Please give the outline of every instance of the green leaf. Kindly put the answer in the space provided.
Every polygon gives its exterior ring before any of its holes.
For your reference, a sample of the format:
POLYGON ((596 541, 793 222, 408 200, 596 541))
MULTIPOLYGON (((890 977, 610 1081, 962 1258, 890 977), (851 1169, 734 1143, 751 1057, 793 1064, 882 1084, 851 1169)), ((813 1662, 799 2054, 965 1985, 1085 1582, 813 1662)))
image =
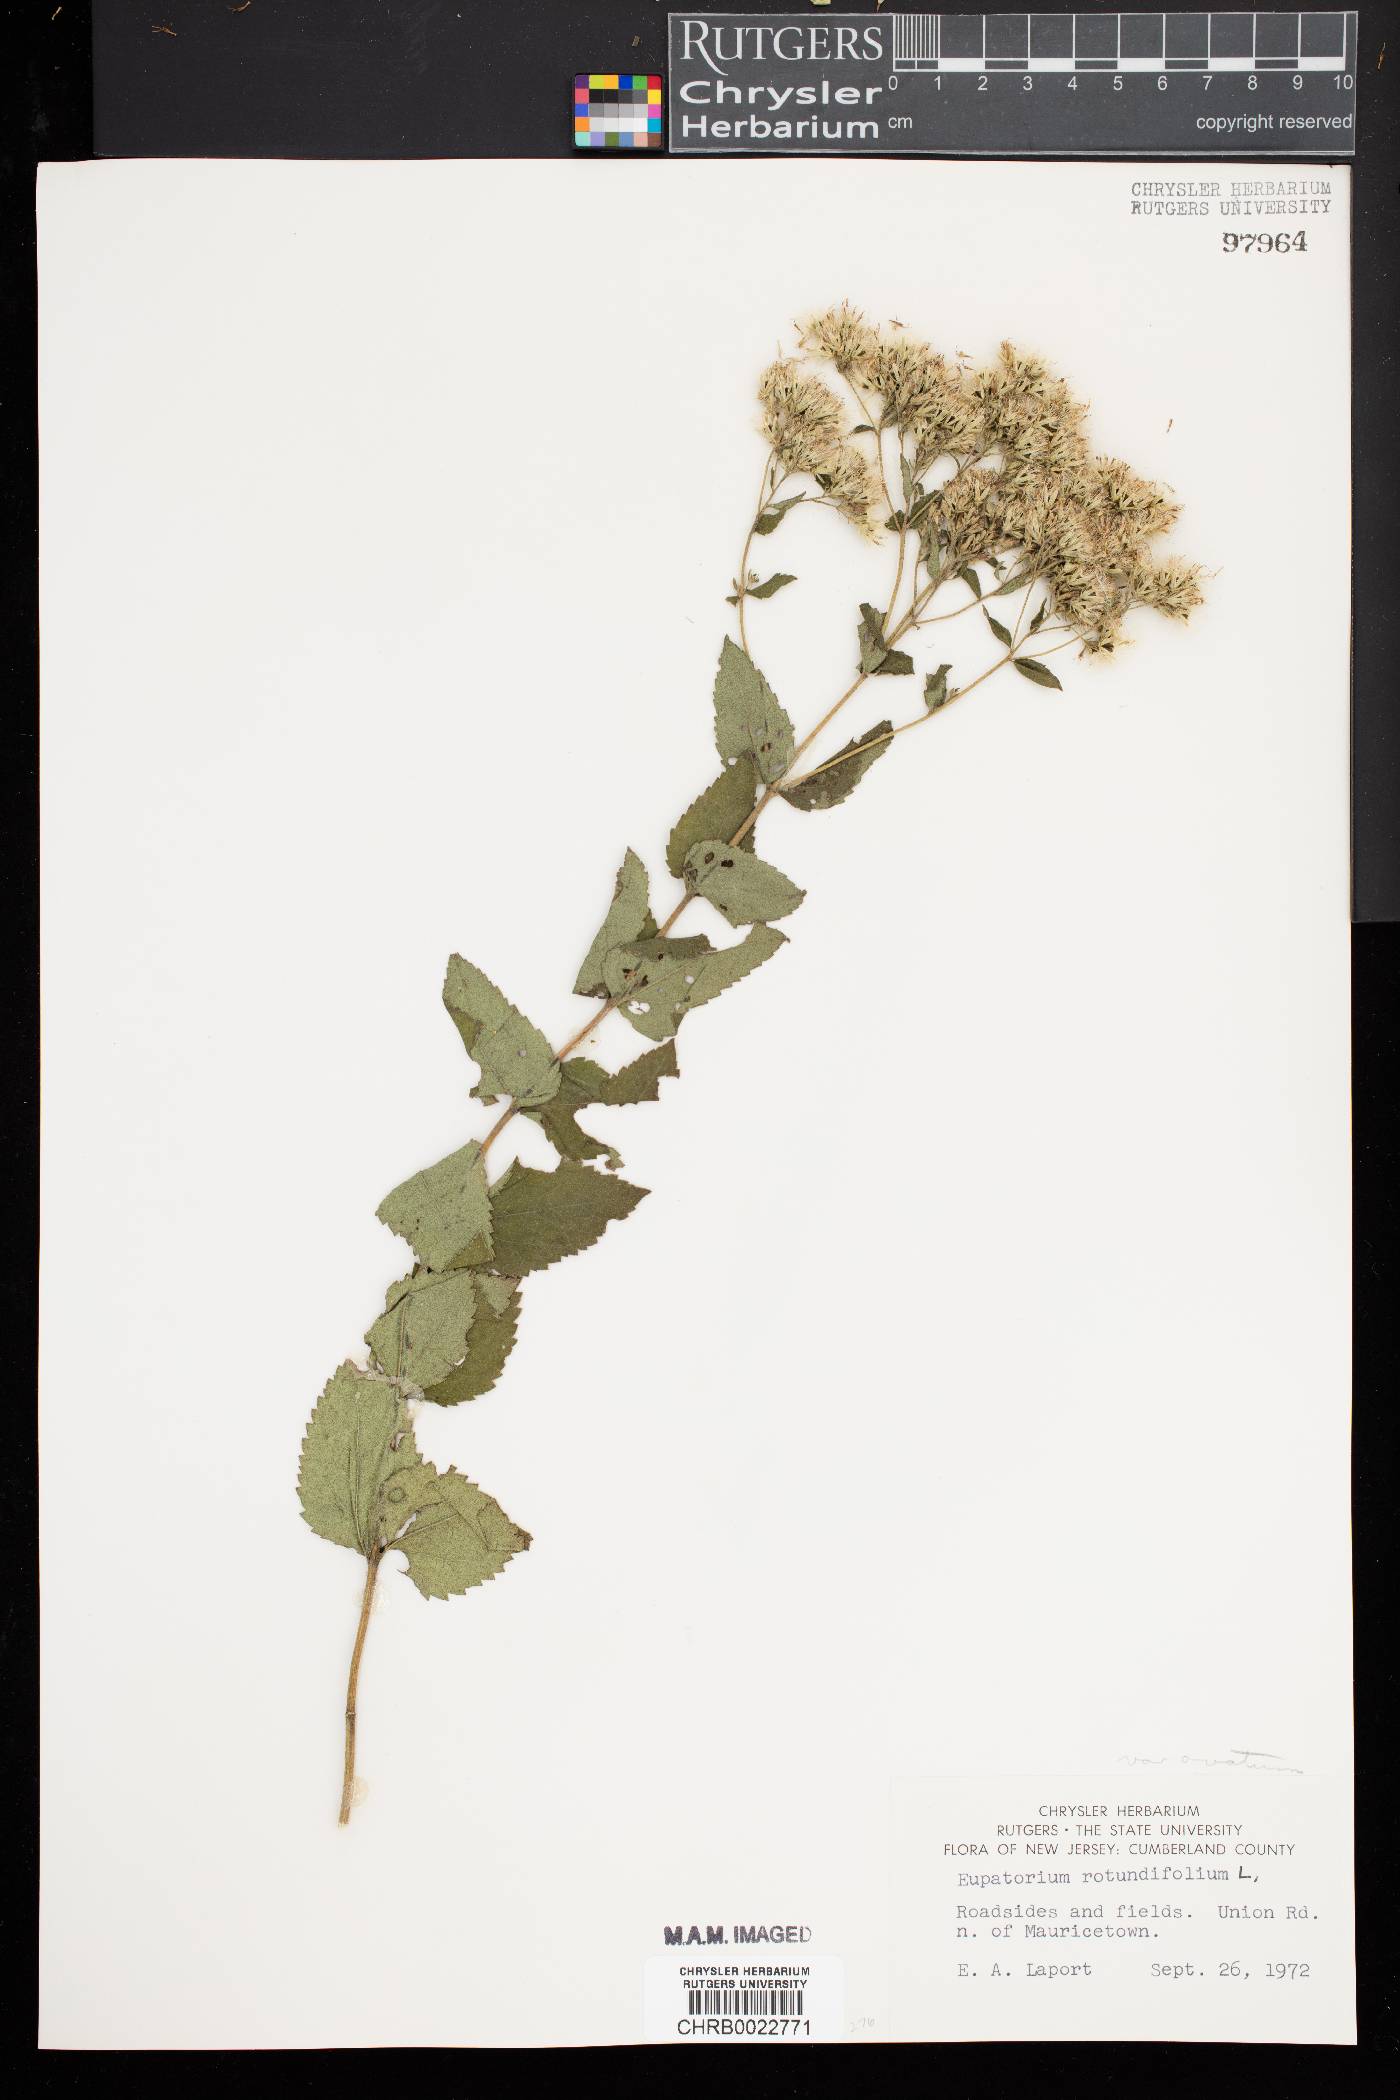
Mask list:
POLYGON ((496 1315, 504 1312, 518 1287, 517 1279, 499 1276, 480 1267, 473 1273, 479 1302, 478 1309, 479 1316, 484 1307, 496 1315))
POLYGON ((500 1505, 466 1477, 451 1469, 435 1475, 408 1531, 392 1543, 407 1558, 407 1573, 426 1599, 456 1596, 498 1575, 516 1554, 528 1549, 532 1538, 508 1518, 500 1505))
POLYGON ((567 1078, 557 1097, 542 1110, 527 1112, 538 1124, 561 1158, 578 1162, 601 1158, 614 1170, 621 1168, 623 1161, 616 1148, 585 1130, 577 1120, 579 1110, 589 1105, 589 1098, 574 1092, 567 1078))
POLYGON ((878 758, 889 749, 893 730, 892 721, 884 720, 861 737, 851 741, 826 764, 798 783, 778 791, 792 807, 807 811, 830 808, 844 801, 878 758))
POLYGON ((563 1158, 579 1161, 603 1157, 614 1170, 623 1164, 615 1148, 586 1132, 577 1121, 578 1111, 591 1105, 620 1106, 658 1099, 660 1078, 677 1074, 674 1047, 669 1043, 645 1054, 618 1073, 610 1073, 588 1058, 574 1058, 565 1063, 560 1094, 544 1110, 530 1112, 563 1158))
POLYGON ((713 952, 702 960, 701 969, 688 1003, 690 1009, 709 1002, 757 968, 786 944, 786 936, 766 924, 755 924, 741 941, 713 952))
POLYGON ((1042 663, 1036 659, 1018 657, 1013 659, 1016 669, 1025 677, 1039 686, 1063 690, 1061 683, 1055 675, 1042 663))
POLYGON ((926 676, 924 688, 924 701, 929 712, 936 711, 945 705, 952 696, 948 691, 947 678, 951 665, 945 663, 940 665, 926 676))
POLYGON ((907 652, 890 648, 884 640, 882 617, 875 607, 863 602, 860 607, 861 620, 858 632, 860 670, 867 675, 905 675, 913 671, 913 659, 907 652))
POLYGON ((1012 574, 999 584, 996 590, 989 594, 994 597, 1009 594, 1030 584, 1033 579, 1029 573, 1022 571, 1012 574))
MULTIPOLYGON (((674 826, 668 842, 666 856, 668 871, 675 877, 681 876, 686 853, 699 839, 713 837, 731 839, 753 812, 757 791, 757 771, 752 755, 746 752, 722 770, 716 779, 693 801, 674 826)), ((742 842, 744 850, 753 850, 752 827, 742 842)))
POLYGON ((754 855, 745 855, 718 839, 699 842, 690 850, 684 867, 687 886, 712 904, 732 926, 772 921, 790 914, 803 900, 806 893, 775 867, 754 855))
POLYGON ((740 943, 715 951, 706 939, 661 940, 630 950, 616 949, 608 960, 608 991, 619 1003, 618 1010, 639 1032, 658 1042, 674 1034, 688 1011, 708 1001, 752 971, 784 945, 784 935, 766 926, 755 925, 740 943))
POLYGON ((386 1295, 386 1308, 364 1337, 388 1377, 408 1382, 422 1390, 442 1380, 466 1355, 468 1334, 477 1313, 477 1297, 472 1275, 464 1270, 437 1274, 422 1270, 392 1285, 386 1295))
POLYGON ((983 594, 981 580, 975 568, 970 565, 964 565, 955 572, 958 579, 963 581, 973 592, 975 597, 980 600, 983 594))
POLYGON ((872 675, 889 653, 883 637, 883 622, 877 610, 867 603, 862 602, 860 609, 861 616, 858 628, 859 667, 864 674, 872 675))
POLYGON ((454 1405, 475 1399, 494 1387, 515 1344, 519 1317, 520 1289, 513 1281, 480 1272, 474 1278, 479 1299, 476 1315, 467 1337, 466 1356, 444 1378, 424 1389, 424 1399, 440 1405, 454 1405))
POLYGON ((912 507, 915 500, 916 488, 912 469, 908 460, 901 455, 900 464, 902 493, 906 507, 912 507))
POLYGON ((775 595, 778 591, 797 580, 793 574, 779 572, 772 575, 760 584, 748 586, 744 594, 747 598, 768 599, 775 595))
POLYGON ((443 999, 471 1058, 480 1066, 481 1080, 471 1093, 488 1103, 505 1094, 521 1107, 539 1106, 553 1098, 560 1083, 559 1067, 547 1038, 526 1019, 476 967, 455 953, 448 962, 443 999))
POLYGON ((804 500, 803 494, 766 507, 755 520, 754 531, 757 536, 767 536, 774 531, 788 510, 804 500))
POLYGON ((419 1260, 430 1269, 443 1269, 480 1238, 484 1243, 484 1255, 490 1254, 490 1208, 486 1177, 478 1144, 473 1142, 401 1183, 380 1204, 375 1216, 410 1243, 419 1260))
POLYGON ((922 527, 937 501, 938 491, 919 488, 917 492, 917 498, 909 514, 909 523, 911 527, 922 527))
POLYGON ((607 961, 608 988, 621 1013, 639 1032, 658 1043, 673 1035, 690 1005, 703 962, 715 952, 704 935, 681 940, 663 939, 612 952, 607 961))
POLYGON ((588 1059, 574 1059, 565 1069, 579 1071, 580 1083, 587 1083, 593 1090, 591 1098, 601 1105, 612 1106, 634 1105, 658 1100, 662 1078, 680 1076, 674 1044, 668 1042, 643 1054, 615 1073, 608 1073, 588 1059), (579 1069, 587 1067, 586 1075, 579 1069))
POLYGON ((1049 598, 1044 598, 1030 622, 1027 630, 1028 636, 1035 633, 1039 628, 1044 620, 1049 609, 1050 602, 1049 598))
POLYGON ((937 583, 941 573, 941 550, 939 540, 937 522, 932 510, 932 498, 931 506, 922 523, 920 531, 920 552, 927 571, 930 583, 937 583))
POLYGON ((1009 649, 1012 645, 1012 637, 1010 632, 1004 624, 991 615, 984 605, 984 615, 992 632, 998 641, 1005 647, 1009 649))
POLYGON ((575 994, 591 997, 603 997, 602 966, 604 957, 612 947, 644 937, 656 929, 650 920, 648 879, 645 864, 629 847, 616 879, 612 903, 578 973, 574 987, 575 994))
POLYGON ((628 1215, 648 1191, 566 1160, 550 1173, 513 1164, 492 1190, 495 1269, 503 1275, 522 1276, 583 1250, 599 1239, 609 1223, 628 1215))
POLYGON ((409 1493, 423 1469, 397 1387, 346 1362, 333 1374, 314 1408, 302 1443, 298 1487, 303 1517, 318 1536, 369 1556, 379 1545, 394 1510, 403 1509, 394 1530, 408 1513, 409 1493))
POLYGON ((717 746, 722 760, 731 761, 751 753, 762 778, 769 783, 780 777, 792 761, 795 743, 791 722, 764 678, 743 649, 726 637, 722 646, 714 689, 717 746))

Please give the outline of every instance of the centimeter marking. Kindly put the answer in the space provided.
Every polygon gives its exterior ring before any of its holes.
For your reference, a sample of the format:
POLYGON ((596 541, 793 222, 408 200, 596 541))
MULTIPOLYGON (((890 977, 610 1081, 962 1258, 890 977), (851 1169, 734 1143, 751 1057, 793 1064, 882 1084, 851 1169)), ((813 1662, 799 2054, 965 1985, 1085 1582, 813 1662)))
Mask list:
POLYGON ((1347 68, 1346 14, 1302 11, 1290 13, 1152 13, 1076 15, 895 15, 890 18, 893 31, 892 65, 895 72, 1174 72, 1336 72, 1347 68))

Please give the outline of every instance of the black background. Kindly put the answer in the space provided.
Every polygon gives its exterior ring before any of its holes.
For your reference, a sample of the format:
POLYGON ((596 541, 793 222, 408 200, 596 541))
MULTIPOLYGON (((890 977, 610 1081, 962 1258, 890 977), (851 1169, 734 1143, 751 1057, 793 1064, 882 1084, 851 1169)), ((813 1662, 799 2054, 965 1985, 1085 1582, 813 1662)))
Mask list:
MULTIPOLYGON (((1400 1302, 1400 735, 1400 655, 1396 313, 1400 225, 1400 5, 1361 5, 1354 209, 1354 897, 1353 967, 1356 1341, 1354 1486, 1355 1516, 1359 2048, 1352 2050, 1196 2045, 963 2045, 548 2052, 283 2052, 266 2070, 299 2091, 414 2077, 450 2093, 495 2076, 594 2081, 614 2094, 734 2089, 783 2095, 868 2091, 902 2095, 1111 2094, 1382 2095, 1400 2078, 1396 1943, 1400 1920, 1395 1679, 1396 1410, 1400 1387, 1395 1308, 1400 1302)), ((6 1035, 4 1162, 9 1224, 0 1288, 14 1358, 34 1343, 37 1210, 37 834, 35 775, 38 650, 33 183, 35 161, 91 155, 360 157, 571 155, 569 77, 579 70, 665 70, 666 0, 246 0, 26 0, 0 7, 6 42, 0 57, 0 311, 4 315, 3 478, 5 540, 0 575, 8 752, 3 777, 5 898, 13 948, 2 1010, 6 1035)), ((0 1585, 4 1758, 3 1995, 13 2064, 28 2059, 45 2092, 91 2090, 117 2078, 231 2088, 262 2075, 266 2056, 34 2054, 37 1632, 33 1408, 23 1369, 9 1392, 10 1434, 0 1484, 6 1574, 0 1585)), ((412 1926, 389 1916, 365 1922, 384 1944, 387 1977, 412 1926)), ((1301 514, 1284 538, 1305 573, 1309 523, 1301 514)), ((795 11, 795 0, 748 0, 753 12, 795 11)), ((638 181, 662 155, 640 154, 631 163, 638 181)))

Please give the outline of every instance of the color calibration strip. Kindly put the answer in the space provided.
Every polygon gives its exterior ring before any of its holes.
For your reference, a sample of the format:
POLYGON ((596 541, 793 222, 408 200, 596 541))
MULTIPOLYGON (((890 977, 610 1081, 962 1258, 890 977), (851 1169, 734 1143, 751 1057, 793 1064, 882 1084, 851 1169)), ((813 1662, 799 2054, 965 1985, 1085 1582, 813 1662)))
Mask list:
POLYGON ((596 73, 574 76, 574 146, 581 148, 627 150, 663 147, 662 88, 660 75, 596 73))

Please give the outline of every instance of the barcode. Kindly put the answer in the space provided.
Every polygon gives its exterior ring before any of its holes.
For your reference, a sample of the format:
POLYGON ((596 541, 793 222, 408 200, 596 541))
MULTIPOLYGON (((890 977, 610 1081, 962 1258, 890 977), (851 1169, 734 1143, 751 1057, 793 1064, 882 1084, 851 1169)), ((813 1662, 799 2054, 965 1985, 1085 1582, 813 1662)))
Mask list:
POLYGON ((803 1990, 770 1987, 753 1989, 733 1988, 687 1989, 688 2013, 710 2015, 802 2016, 804 2008, 803 1990))

